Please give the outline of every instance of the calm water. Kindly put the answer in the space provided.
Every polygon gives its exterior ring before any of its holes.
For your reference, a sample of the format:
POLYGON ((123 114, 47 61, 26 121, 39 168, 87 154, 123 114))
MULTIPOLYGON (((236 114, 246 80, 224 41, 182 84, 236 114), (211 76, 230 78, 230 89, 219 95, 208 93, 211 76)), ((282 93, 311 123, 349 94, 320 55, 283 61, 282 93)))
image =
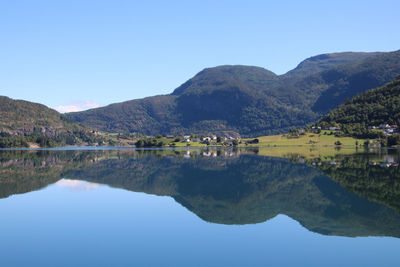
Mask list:
POLYGON ((295 153, 287 153, 277 157, 268 156, 268 150, 154 151, 71 151, 0 151, 0 256, 1 266, 239 266, 398 266, 400 258, 400 169, 397 165, 399 156, 397 151, 362 152, 347 155, 341 152, 334 156, 301 156, 295 153))

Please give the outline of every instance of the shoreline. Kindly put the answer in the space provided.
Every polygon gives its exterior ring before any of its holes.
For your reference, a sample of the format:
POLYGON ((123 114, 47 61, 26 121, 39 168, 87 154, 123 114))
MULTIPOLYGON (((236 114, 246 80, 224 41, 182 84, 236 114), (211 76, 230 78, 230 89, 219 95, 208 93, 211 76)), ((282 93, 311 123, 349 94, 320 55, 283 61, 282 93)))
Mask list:
POLYGON ((231 149, 256 148, 272 148, 270 149, 279 148, 316 148, 314 149, 323 148, 332 148, 337 150, 344 149, 364 149, 388 150, 386 149, 395 150, 399 150, 400 147, 379 147, 375 146, 367 147, 364 146, 346 145, 337 146, 333 145, 249 145, 227 146, 210 145, 208 146, 183 146, 167 147, 169 146, 161 147, 146 147, 124 146, 68 146, 47 148, 43 147, 36 147, 26 148, 22 147, 18 148, 0 148, 0 151, 8 151, 12 150, 23 151, 57 151, 80 150, 134 150, 138 151, 143 150, 181 150, 204 149, 216 148, 231 149))

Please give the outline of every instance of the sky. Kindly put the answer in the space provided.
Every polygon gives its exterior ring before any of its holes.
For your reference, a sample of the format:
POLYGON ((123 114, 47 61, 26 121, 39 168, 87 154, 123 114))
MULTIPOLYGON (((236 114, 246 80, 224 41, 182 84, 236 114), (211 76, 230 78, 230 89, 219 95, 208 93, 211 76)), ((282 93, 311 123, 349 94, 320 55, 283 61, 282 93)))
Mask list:
POLYGON ((350 51, 394 51, 400 49, 399 18, 400 0, 362 1, 250 1, 207 1, 144 1, 96 0, 40 1, 0 0, 0 95, 42 103, 63 112, 81 110, 152 95, 167 94, 205 68, 229 64, 253 65, 263 67, 281 75, 297 66, 299 62, 309 57, 323 53, 350 51))

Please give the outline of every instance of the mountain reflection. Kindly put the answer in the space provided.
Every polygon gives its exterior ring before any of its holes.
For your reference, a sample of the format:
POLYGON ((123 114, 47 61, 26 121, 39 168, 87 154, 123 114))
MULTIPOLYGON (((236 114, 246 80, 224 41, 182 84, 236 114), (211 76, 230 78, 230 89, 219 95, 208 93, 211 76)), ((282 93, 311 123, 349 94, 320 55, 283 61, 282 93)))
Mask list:
POLYGON ((103 184, 132 191, 158 195, 169 196, 205 221, 222 224, 248 224, 264 222, 282 213, 289 216, 311 231, 327 235, 356 236, 389 236, 400 237, 400 182, 399 168, 396 164, 397 155, 389 152, 351 154, 347 155, 340 154, 327 157, 306 157, 293 153, 284 154, 284 158, 265 156, 265 151, 251 150, 247 149, 233 150, 186 151, 173 150, 133 151, 4 151, 0 152, 0 198, 36 190, 56 182, 73 186, 82 181, 98 184, 103 184), (391 161, 390 166, 384 163, 391 161), (62 177, 68 179, 59 181, 62 177))

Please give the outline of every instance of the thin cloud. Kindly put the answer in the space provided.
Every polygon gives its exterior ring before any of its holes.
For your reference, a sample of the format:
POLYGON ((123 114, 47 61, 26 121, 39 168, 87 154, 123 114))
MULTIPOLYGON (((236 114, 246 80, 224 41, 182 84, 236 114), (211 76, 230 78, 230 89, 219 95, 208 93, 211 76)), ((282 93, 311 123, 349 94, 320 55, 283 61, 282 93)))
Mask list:
POLYGON ((61 106, 54 107, 54 109, 61 113, 74 112, 81 111, 89 109, 101 107, 102 105, 99 104, 94 102, 88 101, 81 101, 77 102, 74 102, 67 105, 59 105, 61 106))

